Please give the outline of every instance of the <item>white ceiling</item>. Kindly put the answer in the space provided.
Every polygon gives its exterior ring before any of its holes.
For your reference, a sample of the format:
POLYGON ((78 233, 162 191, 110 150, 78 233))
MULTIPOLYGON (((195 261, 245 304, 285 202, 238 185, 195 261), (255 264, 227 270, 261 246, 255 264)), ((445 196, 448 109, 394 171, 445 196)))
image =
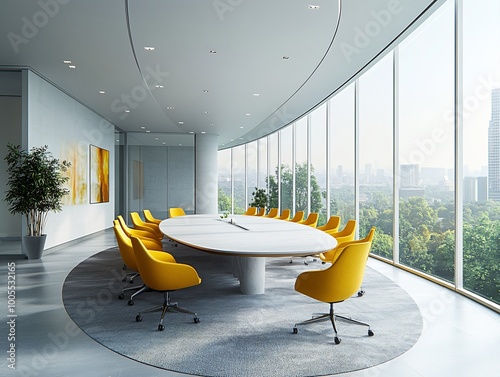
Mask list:
POLYGON ((309 0, 39 0, 2 0, 0 7, 0 68, 29 67, 67 93, 123 130, 151 134, 135 135, 136 140, 153 140, 160 133, 183 134, 207 132, 219 135, 219 147, 224 148, 250 141, 274 131, 293 121, 328 98, 360 71, 383 55, 402 33, 422 22, 443 1, 429 0, 309 0), (77 68, 71 69, 65 60, 70 60, 77 68), (319 9, 310 9, 309 5, 318 5, 319 9), (144 47, 154 47, 154 51, 146 51, 144 47))

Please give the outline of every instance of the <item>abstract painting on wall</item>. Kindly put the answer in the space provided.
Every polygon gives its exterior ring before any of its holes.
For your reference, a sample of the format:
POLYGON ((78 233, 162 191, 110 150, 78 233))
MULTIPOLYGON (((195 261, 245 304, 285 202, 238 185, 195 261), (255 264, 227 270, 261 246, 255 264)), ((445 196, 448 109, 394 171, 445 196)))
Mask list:
POLYGON ((109 202, 109 151, 90 144, 90 203, 100 203, 109 202))
POLYGON ((62 160, 66 160, 71 162, 71 167, 63 174, 70 179, 66 182, 65 187, 71 192, 63 197, 63 205, 81 205, 87 203, 87 166, 88 156, 87 147, 76 143, 64 145, 62 146, 61 153, 62 160))

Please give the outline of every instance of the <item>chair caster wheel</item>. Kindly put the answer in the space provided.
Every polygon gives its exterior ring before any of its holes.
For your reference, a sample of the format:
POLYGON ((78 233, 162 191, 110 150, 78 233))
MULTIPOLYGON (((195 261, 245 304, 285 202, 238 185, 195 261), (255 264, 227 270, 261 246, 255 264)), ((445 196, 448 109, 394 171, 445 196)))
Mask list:
POLYGON ((160 331, 164 331, 165 327, 163 324, 159 324, 158 326, 158 330, 160 331))
POLYGON ((138 322, 141 322, 142 320, 142 316, 138 314, 135 319, 137 323, 138 322))
POLYGON ((341 339, 337 337, 334 338, 335 344, 337 344, 337 345, 341 343, 341 339))
POLYGON ((134 301, 131 299, 130 299, 127 304, 130 306, 133 306, 134 305, 134 301))
POLYGON ((201 320, 197 317, 194 317, 194 323, 199 323, 200 321, 201 320))
POLYGON ((298 329, 299 328, 295 327, 293 329, 293 334, 297 334, 298 333, 298 329))
POLYGON ((357 295, 359 296, 357 297, 362 297, 365 293, 365 291, 364 290, 360 290, 361 291, 358 291, 357 295))
POLYGON ((121 300, 124 299, 124 294, 122 293, 117 297, 121 300))
POLYGON ((374 332, 372 330, 368 330, 368 336, 374 336, 374 332))

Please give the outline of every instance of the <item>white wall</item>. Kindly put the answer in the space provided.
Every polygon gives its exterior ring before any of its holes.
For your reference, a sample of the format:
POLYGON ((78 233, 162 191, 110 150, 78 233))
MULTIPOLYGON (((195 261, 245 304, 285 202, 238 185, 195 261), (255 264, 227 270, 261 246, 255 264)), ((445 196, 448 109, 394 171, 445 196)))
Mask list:
POLYGON ((29 70, 28 75, 28 147, 48 145, 53 156, 61 159, 68 154, 68 150, 76 150, 78 154, 78 160, 86 163, 86 178, 89 179, 89 148, 90 144, 109 150, 110 154, 109 175, 109 203, 90 204, 88 190, 84 204, 74 205, 65 205, 62 212, 50 213, 45 230, 47 237, 45 249, 111 227, 114 216, 114 176, 114 126, 34 73, 29 70))
POLYGON ((7 166, 4 158, 7 153, 7 143, 12 143, 17 145, 21 144, 21 72, 0 72, 0 170, 0 225, 0 237, 12 237, 16 238, 21 236, 21 223, 22 219, 20 215, 11 215, 8 209, 7 203, 3 200, 5 196, 5 192, 7 188, 6 183, 8 179, 6 170, 7 166))

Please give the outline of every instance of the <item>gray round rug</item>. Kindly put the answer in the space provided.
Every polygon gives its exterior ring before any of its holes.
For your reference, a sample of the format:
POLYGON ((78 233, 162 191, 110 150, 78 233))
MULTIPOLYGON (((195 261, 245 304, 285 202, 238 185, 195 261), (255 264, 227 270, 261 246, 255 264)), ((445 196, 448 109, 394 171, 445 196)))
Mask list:
MULTIPOLYGON (((180 307, 196 312, 201 323, 194 323, 192 315, 168 312, 165 319, 165 331, 157 331, 160 312, 144 313, 142 322, 135 322, 137 311, 162 303, 163 295, 156 292, 148 292, 137 296, 133 306, 127 306, 128 294, 124 300, 117 299, 122 286, 131 286, 121 281, 123 264, 116 248, 105 250, 83 261, 68 274, 63 287, 63 301, 68 314, 85 333, 106 347, 126 357, 161 368, 182 373, 203 376, 232 376, 289 377, 331 375, 368 368, 395 358, 410 349, 421 335, 422 317, 416 304, 406 292, 385 276, 367 267, 363 288, 367 292, 361 297, 354 297, 334 306, 337 314, 347 316, 370 324, 376 336, 368 337, 366 327, 353 325, 339 320, 337 324, 341 343, 336 346, 331 323, 325 322, 300 327, 297 335, 292 330, 295 323, 311 318, 311 314, 329 311, 328 304, 318 302, 297 292, 293 288, 296 277, 300 272, 310 269, 325 268, 319 261, 304 265, 301 258, 295 258, 292 264, 285 258, 268 258, 266 262, 266 293, 262 295, 244 295, 240 293, 238 282, 229 272, 229 261, 221 256, 209 254, 179 246, 171 251, 179 263, 187 263, 195 267, 203 281, 199 286, 172 292, 171 297, 180 307)), ((140 277, 134 283, 141 283, 140 277)))

